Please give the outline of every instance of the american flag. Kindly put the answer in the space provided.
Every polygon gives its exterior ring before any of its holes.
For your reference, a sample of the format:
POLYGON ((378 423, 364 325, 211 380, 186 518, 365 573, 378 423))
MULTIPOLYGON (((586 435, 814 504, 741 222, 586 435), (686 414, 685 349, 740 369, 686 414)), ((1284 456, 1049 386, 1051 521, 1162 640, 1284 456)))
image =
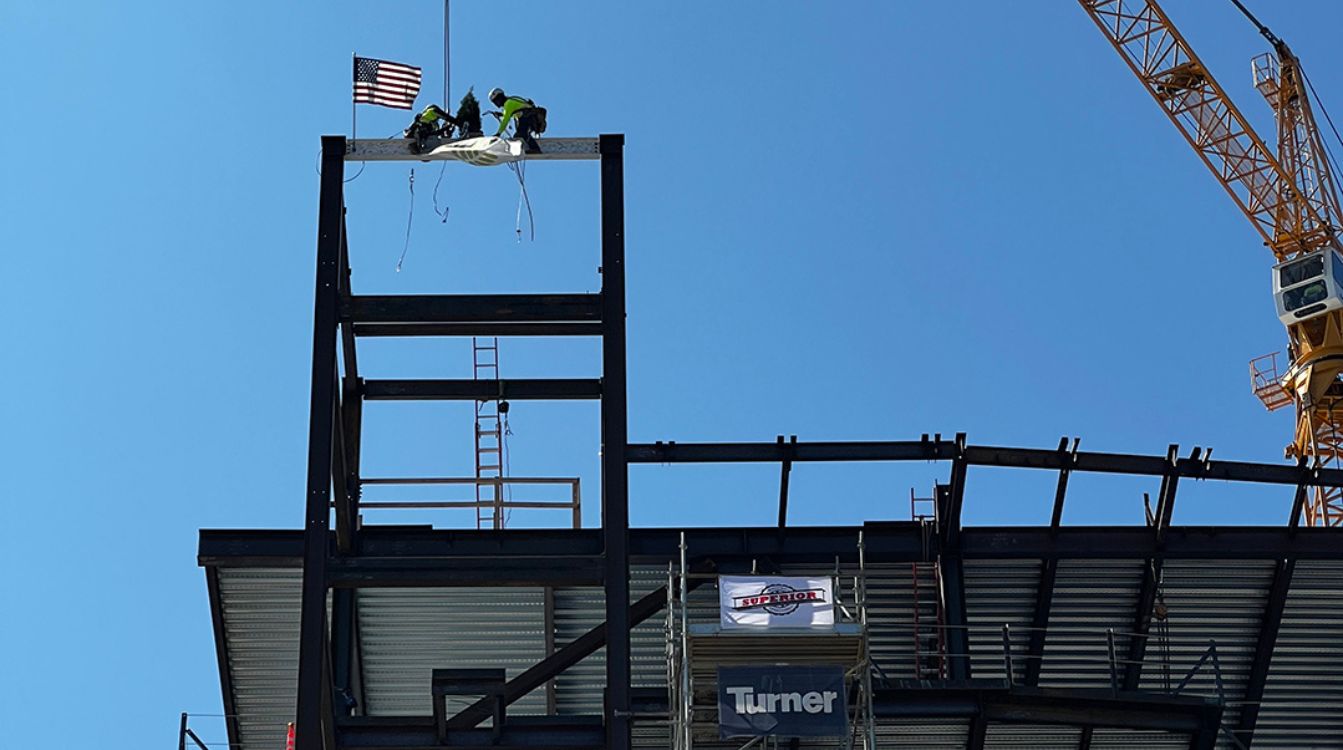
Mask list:
POLYGON ((402 109, 411 109, 420 88, 421 74, 420 68, 382 60, 354 57, 354 70, 353 93, 355 103, 366 103, 402 109))

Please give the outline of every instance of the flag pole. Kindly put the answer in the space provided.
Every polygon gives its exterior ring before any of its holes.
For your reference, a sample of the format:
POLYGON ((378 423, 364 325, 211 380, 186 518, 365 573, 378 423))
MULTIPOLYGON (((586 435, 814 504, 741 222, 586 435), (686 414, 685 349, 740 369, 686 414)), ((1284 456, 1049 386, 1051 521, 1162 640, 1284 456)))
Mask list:
MULTIPOLYGON (((357 132, 357 121, 356 117, 357 107, 357 103, 353 91, 353 82, 352 85, 352 125, 350 151, 354 151, 355 148, 354 143, 357 132)), ((357 82, 358 75, 357 62, 357 53, 352 51, 352 81, 357 82)))
POLYGON ((447 51, 450 47, 447 47, 447 19, 449 19, 449 6, 450 0, 443 0, 443 109, 454 111, 450 109, 453 103, 453 72, 447 51))

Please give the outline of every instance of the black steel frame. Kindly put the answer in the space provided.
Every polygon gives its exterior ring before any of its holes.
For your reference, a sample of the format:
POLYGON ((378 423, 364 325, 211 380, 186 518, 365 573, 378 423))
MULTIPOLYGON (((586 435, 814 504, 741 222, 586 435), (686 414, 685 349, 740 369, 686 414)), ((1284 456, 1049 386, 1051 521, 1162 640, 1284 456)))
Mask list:
MULTIPOLYGON (((630 746, 628 487, 625 337, 623 135, 604 135, 599 138, 602 290, 597 294, 359 296, 351 291, 343 186, 347 141, 341 136, 322 138, 306 510, 305 514, 296 733, 297 750, 335 748, 338 718, 349 714, 350 697, 361 704, 355 587, 441 585, 443 581, 517 584, 488 565, 473 572, 459 565, 380 566, 362 558, 359 518, 362 404, 365 400, 583 399, 600 400, 602 518, 601 549, 591 562, 544 566, 548 584, 599 583, 605 586, 609 629, 604 639, 608 688, 604 725, 604 746, 620 750, 630 746), (602 343, 601 379, 512 380, 489 383, 458 380, 363 380, 359 375, 356 341, 360 336, 511 336, 598 336, 602 343), (333 592, 330 629, 327 620, 327 591, 333 592), (331 537, 331 516, 335 519, 334 546, 331 537)), ((228 681, 226 657, 220 653, 221 679, 228 681)), ((211 583, 211 601, 218 603, 217 585, 211 583)), ((238 741, 236 726, 230 726, 231 741, 238 741)))
MULTIPOLYGON (((629 529, 628 476, 630 463, 777 462, 781 466, 778 525, 768 528, 687 530, 698 567, 729 572, 761 564, 854 562, 860 530, 869 563, 938 560, 942 566, 950 677, 959 685, 971 684, 963 561, 1033 557, 1044 561, 1022 682, 1007 695, 975 693, 974 736, 982 738, 994 704, 1025 699, 1058 708, 1068 701, 1037 686, 1058 560, 1144 557, 1150 564, 1133 622, 1136 633, 1147 633, 1165 559, 1273 559, 1277 563, 1246 696, 1254 703, 1262 693, 1296 561, 1343 558, 1333 531, 1296 526, 1305 494, 1311 486, 1343 486, 1343 471, 1213 460, 1198 448, 1180 459, 1173 445, 1165 457, 1078 451, 1077 441, 1047 450, 968 445, 964 435, 905 441, 732 443, 629 443, 627 434, 623 174, 623 135, 599 138, 602 290, 599 294, 358 296, 351 291, 343 187, 346 140, 332 135, 322 140, 307 491, 302 532, 202 532, 200 558, 207 571, 226 713, 234 714, 216 565, 303 565, 296 728, 298 750, 331 750, 403 738, 410 745, 436 731, 432 724, 357 716, 351 705, 364 705, 355 588, 386 586, 522 586, 603 585, 606 621, 501 687, 505 706, 602 647, 606 649, 607 695, 599 723, 575 717, 512 718, 496 731, 475 728, 492 710, 484 701, 443 720, 450 731, 468 744, 486 736, 502 745, 587 746, 629 750, 631 706, 640 699, 630 687, 630 630, 666 604, 662 590, 630 603, 630 560, 664 562, 677 559, 678 530, 629 529), (502 395, 513 398, 600 400, 602 519, 601 529, 478 531, 359 527, 362 407, 366 399, 477 399, 502 395), (484 384, 458 380, 362 380, 355 343, 362 336, 593 336, 602 339, 602 378, 513 380, 484 384), (829 528, 787 528, 788 479, 795 464, 834 461, 950 461, 949 481, 937 487, 938 533, 930 541, 916 523, 892 522, 829 528), (1059 472, 1051 525, 1045 528, 961 528, 966 474, 972 466, 1036 468, 1059 472), (1290 524, 1283 528, 1170 527, 1172 508, 1180 479, 1242 481, 1295 486, 1290 524), (1060 525, 1069 476, 1080 471, 1160 477, 1155 523, 1145 528, 1071 528, 1060 525)), ((1126 692, 1137 688, 1147 638, 1139 636, 1128 643, 1134 665, 1123 675, 1126 692)), ((1252 740, 1257 710, 1242 711, 1236 733, 1247 746, 1252 740)), ((239 742, 236 719, 229 721, 230 742, 239 742)))

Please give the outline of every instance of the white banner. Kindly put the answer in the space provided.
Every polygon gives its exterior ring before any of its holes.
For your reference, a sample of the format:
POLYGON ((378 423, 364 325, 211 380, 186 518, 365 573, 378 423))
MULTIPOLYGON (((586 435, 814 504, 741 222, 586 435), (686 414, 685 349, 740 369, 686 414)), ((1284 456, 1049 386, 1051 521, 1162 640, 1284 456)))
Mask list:
POLYGON ((429 152, 429 156, 459 160, 477 166, 490 166, 522 160, 524 146, 522 141, 488 136, 451 141, 437 147, 429 152))
POLYGON ((723 628, 751 628, 828 626, 834 624, 833 580, 829 578, 805 578, 720 576, 718 580, 720 596, 720 623, 723 628))

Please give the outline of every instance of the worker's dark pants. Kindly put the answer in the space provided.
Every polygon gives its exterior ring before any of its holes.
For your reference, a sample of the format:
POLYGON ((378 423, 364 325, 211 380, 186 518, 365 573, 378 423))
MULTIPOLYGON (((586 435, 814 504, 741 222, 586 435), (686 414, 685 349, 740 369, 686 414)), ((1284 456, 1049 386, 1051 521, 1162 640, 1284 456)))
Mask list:
POLYGON ((515 136, 524 141, 530 150, 540 150, 535 140, 535 129, 537 126, 538 115, 531 109, 525 109, 517 115, 515 130, 515 136))

